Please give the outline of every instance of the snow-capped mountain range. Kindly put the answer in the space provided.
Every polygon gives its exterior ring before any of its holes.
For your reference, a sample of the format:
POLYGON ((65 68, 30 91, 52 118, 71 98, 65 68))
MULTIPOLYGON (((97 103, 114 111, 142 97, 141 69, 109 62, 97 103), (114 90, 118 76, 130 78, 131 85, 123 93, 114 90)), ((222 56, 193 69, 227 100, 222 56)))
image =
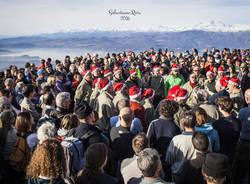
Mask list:
POLYGON ((205 22, 201 23, 191 26, 185 26, 177 25, 173 26, 165 25, 142 27, 126 27, 128 28, 120 27, 107 27, 101 26, 93 28, 79 30, 73 29, 67 29, 54 31, 57 32, 78 32, 85 31, 89 32, 102 31, 106 31, 119 32, 123 31, 142 32, 178 32, 192 30, 198 30, 216 32, 233 32, 246 31, 250 31, 250 25, 233 24, 233 25, 226 24, 220 21, 208 21, 210 22, 205 22))

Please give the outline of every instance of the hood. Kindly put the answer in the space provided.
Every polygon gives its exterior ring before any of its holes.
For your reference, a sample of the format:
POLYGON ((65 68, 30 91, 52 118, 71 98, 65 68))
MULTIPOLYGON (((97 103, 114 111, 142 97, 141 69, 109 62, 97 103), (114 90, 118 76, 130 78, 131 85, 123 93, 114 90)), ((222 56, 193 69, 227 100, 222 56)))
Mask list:
POLYGON ((204 123, 206 124, 201 124, 203 125, 199 127, 195 127, 196 132, 197 131, 200 131, 206 133, 206 134, 213 130, 213 127, 211 123, 204 123))
POLYGON ((57 132, 58 136, 62 137, 66 137, 69 132, 70 131, 63 128, 60 128, 57 132))

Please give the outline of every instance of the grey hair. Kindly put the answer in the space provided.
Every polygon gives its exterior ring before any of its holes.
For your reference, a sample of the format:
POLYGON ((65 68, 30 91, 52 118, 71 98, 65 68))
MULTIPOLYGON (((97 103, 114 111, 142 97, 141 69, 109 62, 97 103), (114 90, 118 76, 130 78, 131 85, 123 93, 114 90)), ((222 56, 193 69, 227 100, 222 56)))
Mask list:
POLYGON ((65 102, 65 101, 70 100, 70 93, 68 92, 60 92, 56 97, 56 103, 57 107, 62 107, 65 102))
POLYGON ((209 96, 208 92, 206 90, 202 89, 201 89, 199 90, 198 90, 197 94, 197 98, 199 102, 203 102, 208 100, 209 96))
POLYGON ((140 170, 141 170, 144 177, 153 177, 155 174, 160 163, 160 157, 157 151, 157 150, 150 148, 146 148, 139 153, 137 161, 137 164, 140 170))
POLYGON ((5 85, 10 84, 14 83, 13 82, 13 79, 11 78, 7 78, 4 82, 5 85))
POLYGON ((55 125, 49 122, 46 122, 44 123, 38 128, 37 133, 37 137, 39 141, 40 144, 44 141, 50 138, 53 138, 55 135, 56 134, 55 125))
POLYGON ((23 87, 24 87, 25 84, 23 82, 19 82, 16 84, 15 91, 17 92, 21 92, 23 87))
POLYGON ((2 111, 6 110, 10 110, 11 109, 11 105, 9 99, 7 97, 3 96, 1 97, 0 98, 0 110, 2 111))

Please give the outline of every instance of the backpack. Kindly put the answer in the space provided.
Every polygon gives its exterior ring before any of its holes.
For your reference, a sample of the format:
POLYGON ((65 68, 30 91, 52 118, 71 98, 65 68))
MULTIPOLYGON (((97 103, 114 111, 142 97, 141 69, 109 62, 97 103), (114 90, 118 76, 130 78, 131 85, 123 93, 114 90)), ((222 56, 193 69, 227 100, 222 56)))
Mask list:
POLYGON ((61 143, 62 147, 63 146, 65 154, 67 166, 67 175, 72 176, 76 176, 77 172, 81 170, 84 167, 85 163, 85 156, 84 154, 86 150, 88 144, 87 143, 88 138, 89 138, 96 133, 92 131, 87 131, 81 138, 81 139, 76 138, 71 135, 70 137, 64 138, 58 138, 61 143))
MULTIPOLYGON (((69 150, 70 155, 71 159, 70 159, 72 163, 70 164, 73 168, 73 172, 77 173, 79 171, 82 169, 85 163, 84 151, 84 147, 83 143, 80 139, 72 137, 68 137, 62 140, 61 145, 69 150)), ((71 168, 70 170, 72 170, 71 168)))
POLYGON ((12 150, 9 161, 10 166, 15 170, 19 172, 24 172, 30 160, 31 156, 31 151, 27 143, 26 138, 27 137, 23 137, 19 136, 17 139, 15 144, 12 150))

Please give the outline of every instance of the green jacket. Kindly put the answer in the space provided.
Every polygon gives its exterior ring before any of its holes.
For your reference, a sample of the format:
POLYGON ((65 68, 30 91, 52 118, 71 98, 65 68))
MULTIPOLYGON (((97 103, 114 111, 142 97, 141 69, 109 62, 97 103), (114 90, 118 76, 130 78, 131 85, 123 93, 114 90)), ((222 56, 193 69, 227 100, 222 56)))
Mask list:
POLYGON ((167 96, 168 92, 173 86, 178 85, 183 86, 185 82, 184 78, 180 75, 177 77, 175 77, 171 74, 167 77, 164 88, 165 90, 165 96, 167 96))

